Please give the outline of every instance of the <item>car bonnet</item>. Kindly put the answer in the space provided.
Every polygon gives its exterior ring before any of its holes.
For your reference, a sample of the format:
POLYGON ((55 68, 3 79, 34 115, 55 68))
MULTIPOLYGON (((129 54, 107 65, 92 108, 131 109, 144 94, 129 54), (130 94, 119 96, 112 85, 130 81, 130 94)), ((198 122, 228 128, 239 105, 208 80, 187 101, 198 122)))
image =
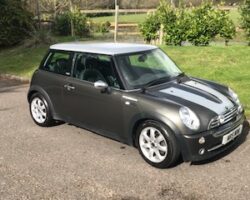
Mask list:
POLYGON ((193 80, 189 80, 181 83, 173 82, 172 82, 165 87, 163 89, 162 87, 156 91, 151 91, 150 93, 155 96, 157 96, 161 98, 168 99, 175 102, 188 107, 189 104, 202 106, 210 110, 219 115, 224 113, 234 107, 234 103, 226 96, 219 91, 211 87, 207 84, 193 80))

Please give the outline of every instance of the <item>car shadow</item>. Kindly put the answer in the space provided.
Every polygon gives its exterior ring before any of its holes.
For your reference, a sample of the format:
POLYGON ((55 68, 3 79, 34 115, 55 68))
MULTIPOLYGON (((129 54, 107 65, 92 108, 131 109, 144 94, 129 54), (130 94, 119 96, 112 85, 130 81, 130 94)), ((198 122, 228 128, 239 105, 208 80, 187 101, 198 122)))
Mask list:
MULTIPOLYGON (((189 163, 192 165, 201 165, 210 163, 218 160, 221 159, 235 150, 239 146, 243 143, 245 142, 250 130, 249 123, 249 122, 245 121, 246 125, 242 133, 232 145, 227 149, 221 153, 217 155, 212 158, 206 160, 193 162, 189 163)), ((73 126, 89 131, 106 138, 116 141, 120 142, 120 141, 113 139, 97 133, 92 130, 88 129, 85 127, 83 127, 71 124, 72 123, 66 123, 70 126, 73 126)), ((183 163, 184 161, 181 155, 174 164, 169 167, 169 168, 173 168, 183 163)), ((58 125, 65 123, 63 122, 57 122, 59 123, 58 125)), ((225 160, 225 162, 229 162, 231 161, 225 160)))
POLYGON ((51 126, 51 127, 60 126, 61 125, 66 123, 63 121, 56 120, 51 126))
MULTIPOLYGON (((249 127, 249 122, 245 122, 246 124, 246 126, 243 131, 239 138, 227 149, 221 153, 217 155, 212 158, 206 160, 200 161, 191 162, 191 165, 201 165, 210 163, 218 160, 221 159, 229 154, 235 150, 242 144, 245 142, 247 137, 249 133, 250 128, 249 127)), ((225 160, 226 162, 230 162, 229 160, 225 160)))

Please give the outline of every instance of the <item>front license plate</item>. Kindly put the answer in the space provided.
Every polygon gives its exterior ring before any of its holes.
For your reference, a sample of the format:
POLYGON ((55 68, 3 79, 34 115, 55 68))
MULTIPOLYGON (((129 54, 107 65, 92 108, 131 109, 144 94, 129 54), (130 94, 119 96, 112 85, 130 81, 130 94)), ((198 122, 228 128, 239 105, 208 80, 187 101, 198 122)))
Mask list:
POLYGON ((244 126, 241 125, 239 126, 235 129, 229 133, 223 136, 222 143, 224 145, 236 138, 237 136, 241 134, 242 130, 242 127, 244 126))

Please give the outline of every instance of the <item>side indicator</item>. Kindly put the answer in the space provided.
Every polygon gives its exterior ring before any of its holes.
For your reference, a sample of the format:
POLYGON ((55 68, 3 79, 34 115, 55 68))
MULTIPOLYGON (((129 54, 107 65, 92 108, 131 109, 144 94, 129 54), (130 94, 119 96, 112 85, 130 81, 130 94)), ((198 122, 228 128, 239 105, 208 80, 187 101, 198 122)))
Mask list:
POLYGON ((130 105, 130 102, 129 101, 125 101, 126 106, 127 105, 130 105))

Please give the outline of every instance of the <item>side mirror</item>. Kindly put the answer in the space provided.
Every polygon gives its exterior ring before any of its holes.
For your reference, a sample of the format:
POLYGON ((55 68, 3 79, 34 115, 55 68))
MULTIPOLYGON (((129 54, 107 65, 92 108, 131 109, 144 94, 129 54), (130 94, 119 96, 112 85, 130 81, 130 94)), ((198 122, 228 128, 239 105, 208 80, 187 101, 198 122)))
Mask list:
POLYGON ((97 80, 99 81, 94 82, 94 86, 95 88, 100 90, 103 91, 104 91, 109 87, 107 83, 101 80, 97 80))

